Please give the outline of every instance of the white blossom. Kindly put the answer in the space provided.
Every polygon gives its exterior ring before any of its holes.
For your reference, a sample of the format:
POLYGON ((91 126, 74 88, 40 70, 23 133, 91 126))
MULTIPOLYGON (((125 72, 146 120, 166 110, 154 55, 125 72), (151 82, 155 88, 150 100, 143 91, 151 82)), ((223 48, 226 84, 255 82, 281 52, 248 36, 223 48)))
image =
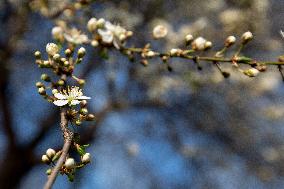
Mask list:
POLYGON ((71 30, 65 33, 64 34, 65 39, 69 42, 75 44, 82 44, 88 42, 88 38, 87 35, 81 33, 81 31, 75 28, 72 28, 71 30))
POLYGON ((120 49, 120 45, 121 41, 125 40, 127 37, 127 30, 118 25, 115 25, 107 21, 106 21, 103 29, 98 29, 98 33, 101 37, 103 42, 107 44, 112 44, 118 49, 120 49))
POLYGON ((60 26, 56 26, 52 28, 52 32, 51 32, 54 39, 58 40, 62 40, 64 38, 63 33, 64 33, 62 28, 60 26))
POLYGON ((54 96, 57 100, 56 99, 53 103, 57 106, 63 106, 67 104, 70 106, 79 104, 82 100, 86 100, 91 98, 83 95, 82 91, 79 87, 73 86, 73 87, 66 89, 68 90, 63 90, 63 91, 59 93, 55 93, 54 96))

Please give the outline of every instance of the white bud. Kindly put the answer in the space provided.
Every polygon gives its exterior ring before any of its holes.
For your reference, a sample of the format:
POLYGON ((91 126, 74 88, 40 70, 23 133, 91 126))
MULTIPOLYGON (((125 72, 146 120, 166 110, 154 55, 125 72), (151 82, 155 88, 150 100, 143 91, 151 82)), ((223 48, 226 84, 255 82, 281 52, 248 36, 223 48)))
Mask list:
POLYGON ((72 158, 68 158, 65 162, 65 164, 64 164, 67 169, 71 169, 75 167, 75 160, 72 158))
POLYGON ((96 40, 92 40, 91 42, 91 46, 96 47, 99 45, 98 41, 96 40))
POLYGON ((47 155, 42 155, 42 162, 48 164, 50 163, 50 160, 47 155))
POLYGON ((251 68, 247 70, 244 70, 243 72, 244 74, 250 77, 254 77, 258 75, 259 74, 259 70, 258 70, 255 68, 251 68))
POLYGON ((248 31, 244 33, 241 38, 242 39, 242 43, 244 44, 250 41, 251 39, 252 41, 253 35, 250 31, 248 31))
POLYGON ((212 46, 212 42, 210 41, 206 41, 204 45, 204 49, 207 50, 205 49, 210 49, 212 46))
POLYGON ((51 32, 54 39, 59 40, 63 39, 64 38, 63 33, 63 29, 61 27, 57 26, 56 26, 54 27, 53 27, 51 32))
POLYGON ((120 34, 119 36, 119 40, 122 41, 123 41, 128 37, 124 34, 120 34))
POLYGON ((153 37, 156 39, 163 38, 167 35, 168 31, 166 27, 161 25, 156 25, 158 26, 154 27, 153 32, 153 37))
POLYGON ((145 54, 147 57, 151 57, 150 58, 155 56, 155 52, 153 51, 149 51, 145 54))
POLYGON ((105 23, 105 19, 101 18, 98 20, 97 19, 97 23, 96 23, 98 28, 100 28, 104 27, 105 23))
POLYGON ((59 48, 56 44, 52 43, 48 43, 46 46, 46 51, 48 54, 48 55, 52 56, 59 52, 59 48))
MULTIPOLYGON (((55 156, 56 152, 54 149, 49 148, 48 150, 47 148, 46 155, 51 159, 55 156)), ((54 90, 56 90, 55 88, 54 90)), ((52 92, 53 92, 53 91, 52 90, 52 92)))
POLYGON ((87 153, 83 155, 82 160, 83 163, 89 163, 91 161, 91 157, 90 153, 87 153))
POLYGON ((235 43, 236 41, 236 37, 232 36, 228 36, 225 42, 225 46, 228 47, 229 47, 235 43))
POLYGON ((133 34, 133 32, 131 31, 127 31, 126 34, 127 37, 131 37, 133 34))
POLYGON ((94 32, 97 28, 97 19, 95 18, 91 18, 88 22, 87 24, 87 28, 90 32, 94 32))
POLYGON ((170 51, 170 55, 173 56, 177 56, 183 51, 180 49, 171 49, 170 51))
POLYGON ((193 37, 191 34, 189 34, 185 36, 185 39, 187 43, 191 42, 194 38, 193 37))
POLYGON ((199 37, 195 39, 192 43, 192 49, 201 51, 205 50, 205 45, 206 41, 203 37, 199 37))
POLYGON ((79 48, 78 52, 78 56, 81 57, 83 57, 86 53, 86 49, 84 47, 80 47, 82 48, 79 48))

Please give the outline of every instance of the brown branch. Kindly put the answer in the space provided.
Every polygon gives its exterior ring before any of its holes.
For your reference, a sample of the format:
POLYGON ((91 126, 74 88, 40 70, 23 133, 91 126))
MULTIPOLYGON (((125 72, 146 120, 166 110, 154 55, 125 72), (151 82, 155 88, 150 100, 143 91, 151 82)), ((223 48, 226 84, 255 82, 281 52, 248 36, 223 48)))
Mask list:
POLYGON ((54 183, 61 168, 63 164, 64 163, 71 145, 73 138, 73 134, 68 128, 68 121, 66 117, 66 109, 62 108, 61 111, 60 115, 61 117, 61 122, 60 124, 62 132, 64 139, 64 145, 62 151, 62 153, 60 157, 52 171, 51 175, 49 176, 47 181, 44 187, 44 189, 51 189, 53 184, 54 183))

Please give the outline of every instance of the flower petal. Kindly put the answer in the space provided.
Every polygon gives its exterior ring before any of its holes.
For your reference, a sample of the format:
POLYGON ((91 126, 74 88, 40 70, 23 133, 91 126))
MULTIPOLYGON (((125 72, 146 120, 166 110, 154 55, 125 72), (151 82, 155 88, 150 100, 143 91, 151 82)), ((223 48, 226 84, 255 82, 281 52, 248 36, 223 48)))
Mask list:
POLYGON ((80 96, 76 98, 79 100, 84 100, 91 99, 91 97, 84 96, 80 96))
POLYGON ((78 100, 72 100, 70 103, 70 105, 76 105, 80 103, 80 101, 78 100))
POLYGON ((55 93, 54 95, 57 99, 62 100, 66 100, 67 99, 66 96, 60 93, 55 93))
POLYGON ((108 44, 113 42, 113 33, 111 31, 107 30, 99 29, 98 32, 102 38, 102 40, 104 43, 108 43, 108 44))
POLYGON ((67 104, 68 104, 68 100, 55 100, 53 103, 57 106, 63 106, 67 104))

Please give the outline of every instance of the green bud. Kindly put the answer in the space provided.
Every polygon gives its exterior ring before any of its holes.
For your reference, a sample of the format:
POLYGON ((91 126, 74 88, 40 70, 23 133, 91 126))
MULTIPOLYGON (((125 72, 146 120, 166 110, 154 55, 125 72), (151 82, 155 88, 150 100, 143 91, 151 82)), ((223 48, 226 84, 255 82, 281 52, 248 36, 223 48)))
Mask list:
POLYGON ((41 76, 41 80, 48 82, 50 82, 51 81, 50 77, 46 74, 42 74, 41 76))
POLYGON ((79 126, 82 124, 81 120, 76 120, 75 123, 78 127, 79 126))
POLYGON ((82 108, 81 110, 80 108, 80 113, 84 115, 87 115, 88 113, 88 112, 87 108, 82 108))
POLYGON ((82 62, 82 58, 78 58, 76 61, 76 64, 80 64, 82 62))
POLYGON ((57 85, 62 86, 65 84, 65 81, 61 79, 59 81, 58 79, 57 85))
POLYGON ((49 175, 51 174, 52 170, 51 169, 47 169, 46 174, 49 175))
POLYGON ((85 80, 83 79, 79 79, 78 82, 79 85, 84 85, 85 84, 85 80))

